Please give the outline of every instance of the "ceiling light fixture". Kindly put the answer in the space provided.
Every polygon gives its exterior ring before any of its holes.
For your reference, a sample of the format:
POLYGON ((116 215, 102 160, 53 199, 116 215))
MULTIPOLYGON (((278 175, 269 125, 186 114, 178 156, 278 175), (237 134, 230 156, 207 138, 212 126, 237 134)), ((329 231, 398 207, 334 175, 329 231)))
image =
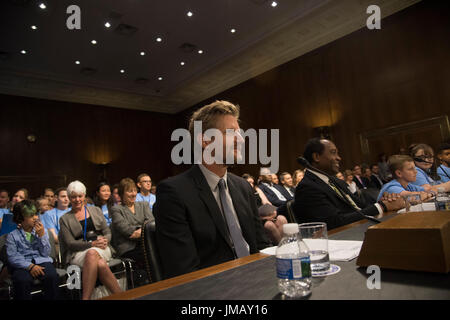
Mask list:
POLYGON ((27 53, 26 50, 21 50, 21 54, 26 54, 27 53))
POLYGON ((91 42, 93 45, 97 44, 97 41, 96 40, 92 40, 91 42))
POLYGON ((44 3, 40 3, 39 6, 39 8, 43 9, 42 10, 46 9, 46 5, 44 3))
POLYGON ((275 7, 279 4, 277 2, 273 1, 271 4, 272 7, 275 7))
POLYGON ((161 81, 164 79, 162 77, 158 77, 158 80, 161 81))
POLYGON ((230 30, 231 33, 235 33, 236 32, 236 28, 235 30, 234 28, 230 30))
POLYGON ((32 30, 36 30, 37 28, 37 26, 33 25, 31 27, 32 30))
POLYGON ((122 69, 121 68, 120 73, 124 74, 122 73, 125 73, 125 71, 126 70, 122 69))
POLYGON ((193 15, 193 14, 190 10, 188 13, 187 11, 187 16, 190 17, 194 16, 193 15))
POLYGON ((180 62, 180 65, 183 66, 185 65, 185 62, 180 62))
POLYGON ((142 56, 146 55, 145 54, 145 52, 141 51, 140 54, 142 56))
POLYGON ((159 37, 157 38, 156 39, 157 42, 162 42, 162 38, 159 37))
POLYGON ((203 54, 203 50, 198 50, 198 52, 199 54, 203 54))
POLYGON ((80 63, 81 62, 77 60, 76 62, 75 60, 75 64, 79 65, 80 63))
POLYGON ((104 25, 106 28, 110 28, 111 26, 112 25, 108 22, 107 21, 104 25))

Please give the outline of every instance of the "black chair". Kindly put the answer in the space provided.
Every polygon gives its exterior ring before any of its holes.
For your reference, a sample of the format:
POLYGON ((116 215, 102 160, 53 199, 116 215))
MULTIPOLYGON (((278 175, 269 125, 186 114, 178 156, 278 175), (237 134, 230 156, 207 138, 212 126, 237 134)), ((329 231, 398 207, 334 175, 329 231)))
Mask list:
POLYGON ((298 223, 295 217, 295 215, 293 211, 293 205, 295 200, 293 199, 288 201, 287 201, 286 205, 287 209, 287 215, 286 217, 288 221, 288 223, 298 223))
POLYGON ((151 283, 159 281, 163 279, 162 273, 162 269, 160 259, 158 248, 156 244, 155 227, 155 222, 147 222, 142 227, 141 237, 142 243, 142 247, 144 251, 144 259, 145 257, 147 276, 151 283))

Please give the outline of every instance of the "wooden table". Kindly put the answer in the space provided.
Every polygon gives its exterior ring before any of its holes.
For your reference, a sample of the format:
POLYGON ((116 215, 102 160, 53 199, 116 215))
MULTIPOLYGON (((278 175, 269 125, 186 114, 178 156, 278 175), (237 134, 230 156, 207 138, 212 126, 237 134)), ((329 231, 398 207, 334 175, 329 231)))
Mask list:
MULTIPOLYGON (((155 283, 143 286, 103 298, 102 300, 130 300, 138 298, 177 286, 214 275, 231 269, 240 267, 253 262, 269 257, 269 255, 261 253, 257 253, 246 257, 230 261, 217 265, 189 273, 165 280, 160 281, 155 283)), ((329 231, 328 234, 331 235, 368 223, 366 219, 358 221, 344 226, 342 226, 329 231)), ((388 212, 390 213, 381 214, 376 218, 382 218, 395 212, 388 212)))

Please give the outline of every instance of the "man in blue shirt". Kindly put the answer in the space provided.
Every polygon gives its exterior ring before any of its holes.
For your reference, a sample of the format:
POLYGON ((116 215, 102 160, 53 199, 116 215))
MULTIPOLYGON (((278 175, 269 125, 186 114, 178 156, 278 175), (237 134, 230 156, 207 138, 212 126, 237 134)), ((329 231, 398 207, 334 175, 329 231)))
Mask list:
MULTIPOLYGON (((382 187, 378 196, 377 201, 379 201, 385 192, 390 193, 388 194, 394 193, 402 195, 415 194, 426 191, 423 187, 412 184, 412 182, 416 181, 417 171, 414 162, 412 158, 406 155, 394 155, 389 158, 389 168, 391 172, 394 179, 389 182, 382 187)), ((425 198, 428 196, 424 193, 421 197, 425 198)))
POLYGON ((148 203, 149 203, 150 209, 153 209, 153 206, 156 200, 156 196, 150 192, 152 185, 152 181, 149 175, 145 173, 138 175, 137 181, 137 185, 141 191, 137 194, 136 198, 136 202, 140 202, 144 201, 148 203))
POLYGON ((440 164, 437 169, 437 172, 440 177, 442 182, 446 182, 450 181, 450 143, 443 143, 440 147, 438 151, 438 157, 440 161, 440 164))
POLYGON ((48 236, 45 232, 44 225, 40 222, 35 204, 30 200, 25 200, 16 204, 13 210, 13 216, 14 222, 20 226, 8 234, 6 241, 7 265, 12 278, 14 289, 14 295, 17 300, 31 300, 31 289, 34 279, 40 279, 43 285, 44 299, 53 300, 57 297, 57 285, 58 277, 55 269, 49 256, 51 249, 48 236))
POLYGON ((66 188, 60 188, 56 190, 57 204, 55 208, 47 211, 41 215, 41 219, 45 228, 49 230, 51 235, 54 237, 55 243, 58 243, 58 234, 60 229, 59 220, 66 212, 70 211, 69 205, 70 201, 68 197, 66 188))

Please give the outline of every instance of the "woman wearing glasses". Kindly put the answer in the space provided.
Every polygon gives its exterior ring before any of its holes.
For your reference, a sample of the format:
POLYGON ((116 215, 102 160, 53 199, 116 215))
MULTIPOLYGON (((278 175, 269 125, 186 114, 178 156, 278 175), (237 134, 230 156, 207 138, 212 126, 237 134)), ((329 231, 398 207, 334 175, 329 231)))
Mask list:
POLYGON ((413 184, 421 186, 425 189, 426 192, 432 191, 437 192, 437 188, 442 187, 445 189, 445 193, 450 191, 450 182, 442 183, 439 176, 436 172, 436 167, 434 164, 434 154, 433 150, 429 145, 425 144, 416 144, 409 147, 411 157, 414 159, 417 172, 416 180, 413 184))

